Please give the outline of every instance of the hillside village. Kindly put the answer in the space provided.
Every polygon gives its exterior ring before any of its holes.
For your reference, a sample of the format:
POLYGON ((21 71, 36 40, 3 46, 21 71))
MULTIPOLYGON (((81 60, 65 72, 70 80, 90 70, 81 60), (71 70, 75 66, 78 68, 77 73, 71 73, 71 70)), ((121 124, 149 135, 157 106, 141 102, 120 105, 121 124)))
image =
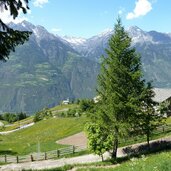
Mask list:
MULTIPOLYGON (((59 158, 69 155, 73 156, 77 155, 81 155, 90 154, 87 150, 87 137, 85 133, 83 135, 82 131, 84 131, 84 125, 86 122, 85 114, 78 116, 73 116, 61 115, 62 112, 68 112, 69 110, 78 109, 84 113, 90 110, 88 109, 84 111, 84 104, 81 108, 81 102, 78 104, 62 104, 53 108, 45 109, 52 113, 52 116, 44 115, 44 119, 34 123, 33 121, 35 116, 32 116, 18 122, 18 121, 9 125, 5 122, 1 127, 1 139, 3 139, 2 135, 6 135, 6 138, 2 141, 4 146, 8 142, 6 158, 5 160, 4 155, 1 155, 0 162, 9 161, 13 163, 19 163, 18 166, 24 168, 24 162, 32 162, 36 160, 48 160, 53 158, 55 162, 55 160, 60 160, 59 158), (25 154, 25 148, 31 148, 25 144, 25 140, 29 135, 29 142, 27 139, 27 144, 35 143, 33 151, 29 151, 25 154), (9 144, 8 136, 10 138, 11 136, 16 138, 12 142, 13 146, 12 151, 7 151, 9 144), (60 136, 54 134, 54 130, 58 132, 58 130, 64 132, 60 136), (63 150, 61 149, 67 150, 58 154, 58 157, 56 153, 56 149, 63 150), (18 159, 17 161, 16 155, 12 156, 12 152, 13 150, 17 152, 18 159), (39 142, 37 139, 33 141, 32 137, 36 136, 39 137, 39 142), (56 146, 52 147, 50 144, 57 142, 56 146), (15 148, 21 143, 23 148, 15 148), (45 149, 44 143, 49 144, 45 149), (31 161, 30 153, 33 157, 33 161, 31 161), (23 138, 19 141, 18 137, 22 137, 23 138), (38 158, 37 153, 39 148, 39 156, 38 158), (61 127, 65 122, 65 127, 61 127), (65 132, 70 127, 70 131, 65 132), (73 147, 75 148, 74 150, 75 152, 73 154, 73 147), (26 158, 21 156, 24 154, 26 158), (59 126, 59 119, 61 124, 59 126), (46 136, 48 132, 48 137, 46 136), (62 137, 67 137, 63 139, 62 137)), ((171 130, 171 121, 170 116, 167 116, 166 122, 167 124, 163 127, 159 127, 156 133, 154 132, 155 138, 159 139, 156 142, 160 140, 160 137, 166 136, 171 130)), ((168 95, 171 90, 161 89, 155 89, 156 95, 154 98, 159 104, 168 100, 170 96, 168 95), (163 94, 163 96, 160 95, 163 94)), ((133 142, 139 142, 143 142, 145 137, 143 139, 139 139, 139 138, 135 141, 136 137, 132 138, 128 140, 122 142, 121 147, 133 142)), ((125 156, 124 148, 120 148, 118 152, 119 157, 125 156)), ((48 168, 60 166, 57 161, 56 164, 50 164, 48 168)), ((90 162, 101 161, 101 157, 97 158, 97 156, 90 162)), ((10 165, 5 165, 1 168, 10 168, 10 165)), ((39 165, 35 167, 38 169, 44 168, 39 165)), ((90 100, 91 103, 97 103, 96 98, 93 98, 96 100, 94 102, 90 100)), ((108 158, 108 154, 104 154, 104 158, 108 158)), ((166 138, 166 142, 171 140, 166 138)), ((66 159, 66 163, 69 162, 69 158, 68 161, 66 159)), ((81 159, 82 162, 85 159, 81 159)), ((79 163, 79 159, 78 161, 75 163, 79 163)))

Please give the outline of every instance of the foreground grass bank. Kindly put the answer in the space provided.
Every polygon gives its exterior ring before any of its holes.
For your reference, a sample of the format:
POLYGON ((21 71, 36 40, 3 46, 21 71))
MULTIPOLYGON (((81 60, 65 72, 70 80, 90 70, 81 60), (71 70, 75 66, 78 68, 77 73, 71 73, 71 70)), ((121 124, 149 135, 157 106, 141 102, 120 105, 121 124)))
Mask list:
POLYGON ((0 154, 17 154, 21 155, 26 154, 33 152, 37 152, 37 147, 38 141, 40 145, 40 149, 42 152, 56 149, 62 147, 62 146, 57 144, 56 141, 63 138, 74 134, 82 131, 84 127, 86 120, 84 117, 79 117, 77 118, 52 118, 45 120, 41 121, 37 123, 31 127, 6 135, 0 135, 0 154))
POLYGON ((159 153, 151 155, 146 155, 148 156, 143 155, 139 158, 133 158, 126 162, 122 163, 120 163, 120 165, 114 168, 110 167, 112 168, 103 167, 99 168, 97 167, 91 168, 90 165, 85 168, 78 168, 77 171, 104 171, 102 170, 109 171, 170 171, 171 169, 171 152, 161 152, 163 153, 159 153))
MULTIPOLYGON (((69 165, 62 167, 50 169, 45 169, 40 171, 65 171, 73 169, 76 171, 170 171, 171 169, 171 151, 167 152, 163 152, 154 154, 150 154, 146 156, 144 155, 143 155, 139 158, 132 158, 126 161, 125 162, 122 158, 120 163, 119 161, 117 164, 113 164, 112 162, 108 161, 95 163, 87 164, 69 165)), ((29 171, 34 171, 32 170, 26 170, 29 171)))

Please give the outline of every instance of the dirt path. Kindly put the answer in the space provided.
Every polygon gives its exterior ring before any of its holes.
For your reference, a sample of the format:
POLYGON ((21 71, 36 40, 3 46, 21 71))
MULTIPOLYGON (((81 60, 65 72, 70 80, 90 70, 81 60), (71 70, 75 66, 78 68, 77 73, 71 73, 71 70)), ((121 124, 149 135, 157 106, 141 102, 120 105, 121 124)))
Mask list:
MULTIPOLYGON (((44 169, 48 169, 52 168, 59 167, 66 165, 78 164, 85 163, 89 163, 101 161, 101 157, 100 157, 96 155, 91 154, 82 156, 70 158, 64 158, 56 160, 50 160, 40 161, 24 163, 15 164, 11 164, 5 165, 0 167, 0 171, 21 171, 25 169, 38 169, 36 170, 44 169)), ((109 156, 109 154, 107 153, 104 154, 104 159, 107 159, 109 156)))
POLYGON ((5 135, 10 133, 15 132, 19 130, 24 129, 33 125, 34 125, 34 122, 32 123, 20 126, 21 127, 13 130, 8 131, 0 132, 0 135, 5 135))
POLYGON ((66 145, 71 145, 78 146, 87 147, 87 138, 84 132, 79 132, 81 133, 78 133, 74 135, 68 137, 60 140, 58 141, 56 141, 56 143, 66 145))

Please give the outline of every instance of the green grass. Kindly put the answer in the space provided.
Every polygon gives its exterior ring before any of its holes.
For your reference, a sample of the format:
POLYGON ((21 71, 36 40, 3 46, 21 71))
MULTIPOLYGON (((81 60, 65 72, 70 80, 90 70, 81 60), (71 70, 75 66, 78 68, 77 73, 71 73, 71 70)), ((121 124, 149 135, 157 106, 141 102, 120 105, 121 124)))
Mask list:
MULTIPOLYGON (((133 144, 144 142, 146 142, 146 136, 144 135, 138 135, 140 136, 129 137, 125 137, 125 139, 120 139, 120 142, 119 147, 121 147, 133 144)), ((168 130, 165 130, 163 133, 161 129, 159 130, 154 130, 153 134, 151 135, 150 140, 153 140, 158 139, 164 137, 171 136, 171 125, 170 125, 168 130)), ((166 120, 166 124, 171 124, 171 117, 168 117, 166 120)))
POLYGON ((65 109, 71 109, 75 108, 79 106, 78 104, 66 104, 68 105, 61 104, 63 105, 59 105, 54 107, 49 110, 53 111, 57 111, 65 109))
POLYGON ((7 121, 1 120, 0 121, 1 122, 5 125, 9 124, 7 121))
MULTIPOLYGON (((33 120, 34 116, 30 116, 22 120, 20 120, 20 124, 28 124, 33 122, 33 120)), ((19 122, 17 121, 15 122, 14 123, 14 124, 19 122)))
POLYGON ((70 109, 78 108, 80 106, 77 104, 66 104, 68 105, 61 104, 63 105, 59 105, 49 109, 50 112, 51 110, 52 114, 57 115, 63 112, 65 112, 70 109))
POLYGON ((166 120, 166 124, 171 124, 171 117, 168 117, 166 120))
POLYGON ((33 122, 33 120, 34 116, 31 116, 27 118, 19 121, 14 122, 14 123, 7 127, 4 127, 0 130, 3 131, 8 131, 13 130, 19 128, 19 127, 33 122))
POLYGON ((42 152, 47 151, 54 150, 58 148, 62 147, 62 145, 56 144, 56 141, 63 138, 74 134, 82 131, 84 127, 86 120, 83 116, 79 118, 52 118, 38 122, 34 125, 28 128, 6 135, 1 135, 0 138, 0 154, 17 154, 21 155, 26 154, 37 151, 37 146, 38 140, 40 143, 40 147, 42 152))
POLYGON ((151 155, 145 156, 143 154, 141 158, 133 158, 128 161, 124 162, 125 163, 120 163, 120 165, 114 168, 104 168, 106 167, 98 168, 88 168, 92 165, 87 166, 87 168, 83 168, 78 169, 77 171, 113 171, 170 171, 171 169, 171 152, 161 152, 163 153, 159 153, 151 155))

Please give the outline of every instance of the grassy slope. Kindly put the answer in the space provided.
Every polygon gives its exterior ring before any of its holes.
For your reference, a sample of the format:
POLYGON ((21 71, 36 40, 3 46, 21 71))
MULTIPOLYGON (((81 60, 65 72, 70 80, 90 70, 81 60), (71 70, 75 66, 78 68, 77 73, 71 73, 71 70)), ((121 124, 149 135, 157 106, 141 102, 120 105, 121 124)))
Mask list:
MULTIPOLYGON (((27 124, 32 123, 33 121, 34 116, 29 116, 29 117, 20 121, 17 121, 12 124, 10 125, 12 126, 4 127, 0 128, 0 131, 8 131, 19 128, 19 127, 24 125, 27 124)), ((59 105, 49 109, 49 111, 51 111, 53 115, 57 115, 64 111, 66 111, 70 109, 76 108, 79 106, 76 104, 69 104, 67 105, 59 105)), ((9 124, 8 122, 2 121, 4 124, 9 124)))
POLYGON ((31 127, 6 135, 0 136, 0 151, 1 155, 4 151, 4 153, 14 154, 16 153, 21 155, 22 154, 28 154, 28 153, 37 151, 37 145, 38 141, 40 142, 41 150, 42 151, 47 151, 56 149, 61 147, 62 146, 55 143, 57 140, 79 132, 83 130, 84 124, 86 120, 83 116, 79 118, 52 118, 45 120, 41 121, 37 123, 31 127))
POLYGON ((70 104, 66 105, 59 105, 49 109, 51 110, 49 111, 57 111, 55 112, 65 109, 71 109, 79 106, 77 105, 79 104, 70 104))
POLYGON ((163 153, 152 154, 154 155, 142 156, 141 158, 137 159, 138 158, 133 158, 129 161, 123 163, 119 166, 115 168, 97 168, 93 167, 95 168, 78 169, 77 171, 88 171, 86 170, 93 171, 128 171, 170 171, 171 169, 171 152, 161 152, 163 153))
POLYGON ((7 121, 1 120, 0 121, 1 122, 5 125, 9 124, 7 121))
MULTIPOLYGON (((61 145, 58 145, 54 142, 57 140, 68 136, 74 134, 83 130, 84 124, 87 120, 83 117, 79 118, 51 118, 37 123, 33 126, 29 128, 12 133, 8 135, 0 135, 0 154, 5 153, 11 153, 26 154, 37 151, 37 145, 38 141, 40 142, 41 150, 42 151, 47 151, 56 149, 61 147, 61 145)), ((71 104, 67 105, 60 105, 53 108, 49 109, 50 110, 56 114, 57 114, 62 111, 60 110, 70 109, 78 107, 78 105, 74 104, 71 104)), ((20 120, 20 125, 24 124, 26 122, 30 123, 29 122, 33 120, 33 116, 21 121, 20 120)), ((145 141, 145 139, 140 139, 142 140, 136 141, 134 140, 130 142, 130 144, 145 141)), ((170 135, 170 133, 166 133, 166 134, 159 135, 152 138, 158 138, 166 135, 170 135)), ((8 130, 14 129, 16 127, 14 126, 13 126, 5 128, 8 130)), ((120 146, 128 145, 129 144, 127 140, 126 143, 121 143, 120 146)), ((167 118, 167 123, 171 123, 171 118, 167 118)), ((18 128, 18 122, 14 123, 18 128)))
POLYGON ((77 104, 70 104, 66 105, 59 105, 49 109, 52 113, 52 114, 57 115, 63 112, 65 112, 70 109, 78 108, 80 106, 77 104))
POLYGON ((29 116, 28 118, 18 121, 15 122, 9 126, 1 128, 0 132, 1 131, 8 131, 16 129, 20 127, 21 126, 32 123, 33 121, 34 116, 33 118, 33 116, 29 116))

